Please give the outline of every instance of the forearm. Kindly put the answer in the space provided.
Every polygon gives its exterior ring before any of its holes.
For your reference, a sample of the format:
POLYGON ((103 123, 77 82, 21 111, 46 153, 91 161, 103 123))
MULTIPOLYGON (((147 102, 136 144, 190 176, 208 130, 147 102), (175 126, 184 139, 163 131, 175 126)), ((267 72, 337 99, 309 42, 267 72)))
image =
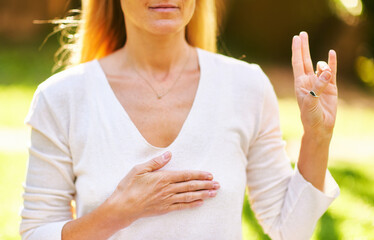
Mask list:
POLYGON ((304 133, 302 140, 301 146, 298 163, 297 164, 299 171, 307 181, 311 183, 315 187, 323 192, 326 171, 328 163, 329 148, 331 139, 331 135, 315 135, 304 133))
POLYGON ((66 223, 62 230, 62 240, 73 240, 77 239, 81 240, 88 239, 107 239, 118 231, 130 225, 132 222, 130 219, 126 220, 126 216, 124 216, 120 219, 115 219, 113 212, 113 208, 108 200, 93 211, 86 215, 72 221, 66 223), (121 220, 121 224, 117 223, 121 220))

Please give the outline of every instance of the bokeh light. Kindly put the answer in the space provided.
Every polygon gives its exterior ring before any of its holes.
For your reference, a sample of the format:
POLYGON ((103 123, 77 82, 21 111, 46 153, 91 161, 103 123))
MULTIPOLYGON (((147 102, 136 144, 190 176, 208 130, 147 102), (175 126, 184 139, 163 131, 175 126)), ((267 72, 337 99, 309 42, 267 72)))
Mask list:
POLYGON ((359 76, 362 81, 368 86, 374 88, 374 59, 372 58, 367 58, 363 56, 359 56, 356 62, 356 69, 359 76))
POLYGON ((355 25, 359 22, 360 18, 359 18, 363 13, 363 5, 361 0, 332 0, 331 3, 332 8, 338 17, 342 20, 347 24, 351 25, 355 25))
MULTIPOLYGON (((291 37, 301 31, 308 31, 310 38, 311 53, 314 65, 320 60, 327 60, 328 49, 335 49, 338 55, 338 77, 339 99, 338 115, 330 148, 329 170, 340 186, 341 194, 319 221, 314 232, 312 240, 341 240, 374 239, 374 147, 374 0, 323 0, 303 1, 295 0, 273 1, 237 0, 222 0, 225 4, 225 15, 219 40, 220 53, 249 62, 259 64, 271 81, 277 94, 279 102, 281 128, 287 144, 286 149, 292 163, 297 162, 303 132, 298 105, 294 95, 291 61, 291 37)), ((79 8, 81 0, 56 0, 52 1, 40 0, 13 0, 1 2, 0 13, 0 201, 0 240, 21 240, 18 232, 22 202, 22 184, 25 179, 28 158, 29 130, 24 126, 23 121, 28 111, 33 94, 38 84, 52 75, 55 64, 54 57, 61 41, 68 42, 74 38, 75 31, 70 32, 69 26, 75 22, 74 14, 80 12, 67 10, 79 8), (59 19, 66 15, 65 25, 44 24, 52 19, 59 19), (59 35, 63 32, 69 33, 61 40, 59 35), (49 34, 55 30, 57 34, 49 34)), ((243 240, 255 239, 268 240, 250 207, 246 200, 243 209, 243 240)), ((56 54, 62 58, 66 52, 60 51, 56 54)), ((76 202, 71 201, 73 215, 76 202)))

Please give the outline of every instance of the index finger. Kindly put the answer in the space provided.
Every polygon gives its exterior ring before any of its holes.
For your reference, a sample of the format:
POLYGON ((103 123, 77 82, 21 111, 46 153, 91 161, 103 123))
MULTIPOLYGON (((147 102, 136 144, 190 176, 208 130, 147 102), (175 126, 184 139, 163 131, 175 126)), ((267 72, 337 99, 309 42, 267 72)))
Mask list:
POLYGON ((306 74, 314 74, 313 70, 313 66, 310 54, 309 42, 309 38, 307 33, 303 31, 303 32, 300 33, 301 44, 302 48, 302 54, 303 58, 304 68, 306 74))
POLYGON ((303 60, 302 55, 301 44, 301 40, 299 36, 295 36, 293 37, 292 46, 292 62, 294 77, 297 78, 305 74, 303 60))
POLYGON ((172 183, 182 182, 194 180, 211 180, 213 179, 213 175, 211 173, 202 171, 194 170, 187 170, 185 171, 170 171, 169 173, 168 180, 172 183))

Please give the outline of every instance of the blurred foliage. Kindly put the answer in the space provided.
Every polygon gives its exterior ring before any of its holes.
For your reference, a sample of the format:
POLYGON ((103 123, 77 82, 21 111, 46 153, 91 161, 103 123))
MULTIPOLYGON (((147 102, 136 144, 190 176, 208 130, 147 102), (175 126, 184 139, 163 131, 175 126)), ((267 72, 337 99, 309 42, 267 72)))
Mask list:
POLYGON ((54 36, 40 49, 42 42, 41 38, 30 43, 19 45, 21 44, 16 45, 8 42, 0 42, 0 86, 16 85, 17 86, 34 86, 43 81, 52 74, 52 68, 54 64, 53 56, 58 47, 56 36, 54 36))
MULTIPOLYGON (((236 0, 227 2, 228 8, 226 18, 224 22, 221 43, 227 45, 221 47, 224 53, 237 57, 243 54, 247 56, 246 60, 255 62, 262 61, 284 61, 289 62, 291 55, 291 40, 293 36, 302 30, 308 31, 312 36, 316 37, 317 28, 328 16, 328 7, 325 1, 318 0, 314 1, 299 1, 295 0, 277 1, 236 0)), ((317 38, 311 38, 312 41, 317 38)))
POLYGON ((219 46, 222 52, 228 55, 236 57, 246 56, 245 60, 251 62, 289 65, 291 57, 291 38, 301 31, 309 32, 312 58, 315 64, 319 60, 327 60, 328 49, 334 49, 338 52, 339 68, 340 81, 347 81, 371 89, 362 76, 370 70, 364 70, 356 67, 356 60, 361 56, 368 58, 373 58, 374 50, 374 0, 324 0, 302 1, 295 0, 273 1, 238 0, 226 1, 227 13, 222 29, 222 33, 219 39, 219 46))
MULTIPOLYGON (((334 49, 338 52, 340 81, 350 82, 374 91, 374 87, 369 84, 365 73, 372 71, 358 66, 363 61, 358 61, 359 57, 364 57, 370 59, 374 58, 374 0, 322 0, 304 1, 294 0, 274 1, 266 0, 262 1, 250 0, 224 0, 226 8, 219 41, 219 48, 222 53, 238 58, 245 55, 244 60, 261 64, 268 63, 290 65, 291 51, 291 38, 303 30, 309 32, 312 57, 315 63, 319 60, 327 60, 328 49, 334 49)), ((48 9, 42 12, 33 8, 35 15, 28 21, 58 18, 68 14, 68 9, 80 7, 80 0, 71 0, 67 1, 56 0, 61 9, 60 14, 57 8, 48 2, 48 9)), ((50 24, 38 25, 37 31, 41 37, 44 29, 45 37, 52 31, 54 26, 50 24)), ((4 6, 12 4, 13 11, 25 4, 20 0, 3 2, 4 6)), ((46 1, 38 0, 34 4, 45 5, 46 1)), ((2 69, 13 65, 0 65, 2 69)), ((6 16, 15 16, 15 14, 9 14, 6 16)), ((25 68, 31 65, 24 64, 25 68)), ((1 63, 7 62, 5 58, 1 63)), ((30 39, 33 43, 36 39, 30 39)), ((2 78, 0 81, 7 81, 2 78)), ((17 18, 22 16, 18 14, 17 18)))
POLYGON ((374 57, 374 0, 362 0, 364 6, 364 10, 366 21, 368 24, 367 32, 368 40, 366 49, 361 52, 361 56, 357 59, 356 64, 356 69, 361 80, 374 92, 374 63, 373 65, 374 57))
POLYGON ((16 86, 13 85, 9 86, 0 86, 0 128, 4 126, 8 128, 18 128, 23 127, 23 119, 25 118, 29 108, 33 94, 35 90, 36 86, 24 86, 20 85, 16 86))
MULTIPOLYGON (((316 227, 312 240, 341 240, 364 239, 374 239, 374 189, 372 185, 374 178, 369 169, 374 167, 373 163, 363 164, 358 165, 353 163, 341 162, 334 162, 333 166, 330 167, 330 171, 335 180, 340 184, 341 194, 330 207, 326 213, 320 219, 316 227)), ((261 227, 258 223, 252 210, 251 209, 246 196, 243 211, 243 230, 244 240, 249 239, 269 240, 270 239, 263 231, 261 227)))
POLYGON ((26 161, 25 161, 27 157, 26 152, 22 153, 15 152, 8 152, 0 151, 0 240, 16 240, 20 239, 18 232, 19 225, 20 221, 20 207, 22 204, 22 199, 21 195, 23 191, 22 184, 24 180, 26 171, 26 161))
POLYGON ((366 85, 374 89, 374 59, 369 59, 365 57, 361 56, 357 58, 356 64, 356 68, 359 76, 366 85))
MULTIPOLYGON (((328 49, 333 48, 337 50, 339 58, 339 74, 352 83, 361 84, 368 89, 374 89, 374 0, 318 0, 308 1, 288 0, 280 1, 226 0, 227 12, 219 39, 219 46, 222 53, 239 58, 245 53, 246 61, 290 66, 292 36, 305 29, 310 35, 311 52, 315 63, 317 59, 326 60, 328 49), (355 15, 353 10, 362 2, 362 12, 355 15), (348 6, 353 6, 351 10, 348 6)), ((24 132, 23 120, 28 110, 33 93, 37 85, 52 75, 53 57, 58 48, 58 34, 51 37, 39 51, 43 40, 53 29, 53 25, 44 25, 42 39, 35 39, 17 45, 4 41, 0 43, 0 239, 9 240, 19 239, 18 228, 20 219, 18 215, 21 204, 22 183, 25 177, 27 154, 25 147, 20 151, 15 151, 1 144, 14 142, 19 149, 25 135, 20 134, 21 141, 14 133, 19 131, 24 132)), ((313 240, 346 239, 374 239, 374 212, 373 163, 356 158, 333 161, 330 168, 332 174, 341 187, 341 195, 323 216, 318 223, 313 240)), ((343 137, 372 136, 374 130, 372 122, 374 111, 370 109, 361 109, 343 104, 340 110, 334 137, 343 137)), ((286 139, 299 139, 301 132, 297 104, 294 99, 280 99, 280 106, 282 130, 286 139)), ((252 211, 248 202, 244 203, 243 210, 243 227, 244 239, 248 236, 252 239, 269 239, 263 232, 252 211)), ((79 0, 72 0, 71 6, 79 6, 79 0)), ((34 19, 44 19, 37 15, 34 19)), ((347 145, 347 149, 353 148, 347 145)))

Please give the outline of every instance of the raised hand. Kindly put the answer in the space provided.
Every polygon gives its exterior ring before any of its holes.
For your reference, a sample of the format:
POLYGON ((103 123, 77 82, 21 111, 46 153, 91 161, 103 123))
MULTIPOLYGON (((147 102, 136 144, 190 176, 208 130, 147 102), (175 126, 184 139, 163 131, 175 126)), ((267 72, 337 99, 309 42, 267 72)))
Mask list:
POLYGON ((306 133, 321 137, 331 137, 335 123, 337 108, 338 95, 336 82, 337 64, 337 58, 334 50, 329 50, 328 63, 322 61, 318 62, 316 72, 314 71, 309 49, 308 36, 306 32, 301 32, 299 36, 294 36, 292 46, 292 62, 295 84, 295 91, 298 103, 301 113, 301 119, 306 133))

